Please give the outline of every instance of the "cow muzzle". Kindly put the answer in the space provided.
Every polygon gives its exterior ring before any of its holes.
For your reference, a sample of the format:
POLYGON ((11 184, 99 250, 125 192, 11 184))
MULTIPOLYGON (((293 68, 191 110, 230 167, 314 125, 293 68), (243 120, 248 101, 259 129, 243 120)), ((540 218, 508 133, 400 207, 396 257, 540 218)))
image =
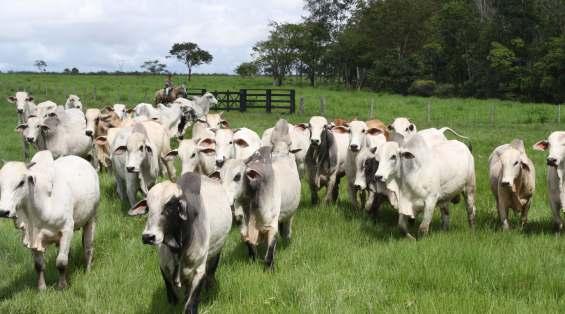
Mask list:
POLYGON ((1 209, 0 210, 0 218, 10 218, 10 211, 5 210, 1 209))
POLYGON ((153 234, 142 234, 142 243, 145 244, 150 245, 154 245, 156 240, 156 236, 153 234))
POLYGON ((314 145, 320 145, 321 140, 319 139, 311 139, 311 144, 314 145))
POLYGON ((360 150, 360 149, 359 145, 355 144, 351 144, 349 147, 352 152, 359 152, 360 150))
POLYGON ((35 138, 31 137, 26 137, 26 141, 29 143, 33 143, 35 142, 35 138))
POLYGON ((85 133, 85 135, 91 137, 92 139, 94 132, 92 130, 86 130, 85 133))
POLYGON ((131 166, 127 166, 129 167, 126 167, 127 172, 132 173, 139 173, 139 169, 136 169, 138 168, 131 166))
POLYGON ((550 157, 548 157, 547 160, 547 165, 551 167, 557 168, 558 167, 558 163, 556 158, 550 157))

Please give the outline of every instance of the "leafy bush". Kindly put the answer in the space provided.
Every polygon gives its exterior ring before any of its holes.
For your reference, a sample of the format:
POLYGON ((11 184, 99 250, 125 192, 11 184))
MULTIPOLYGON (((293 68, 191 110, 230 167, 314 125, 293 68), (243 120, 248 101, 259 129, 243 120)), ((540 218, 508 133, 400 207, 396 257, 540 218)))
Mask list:
POLYGON ((408 90, 408 93, 417 95, 422 96, 431 96, 433 95, 436 88, 436 82, 432 80, 415 80, 411 85, 408 90))
POLYGON ((444 83, 442 84, 437 84, 435 90, 434 95, 441 97, 451 97, 455 96, 455 86, 452 84, 444 83))

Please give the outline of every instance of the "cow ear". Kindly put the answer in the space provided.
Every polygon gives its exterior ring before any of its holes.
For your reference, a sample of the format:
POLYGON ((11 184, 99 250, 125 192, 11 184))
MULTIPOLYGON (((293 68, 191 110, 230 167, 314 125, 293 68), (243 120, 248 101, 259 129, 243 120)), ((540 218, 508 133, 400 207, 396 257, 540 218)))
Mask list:
POLYGON ((120 146, 114 150, 113 154, 116 155, 121 155, 127 151, 127 147, 123 145, 121 146, 120 146))
POLYGON ((153 148, 152 150, 151 146, 146 143, 145 146, 146 151, 150 154, 154 153, 153 152, 153 148))
POLYGON ((369 149, 369 151, 373 154, 375 154, 378 149, 378 147, 376 146, 369 149))
POLYGON ((222 111, 217 114, 221 117, 223 117, 224 112, 222 111))
POLYGON ((17 126, 15 130, 17 132, 23 132, 27 127, 28 129, 28 125, 26 124, 21 124, 17 126))
POLYGON ((522 153, 525 153, 525 150, 523 141, 519 139, 516 139, 512 141, 510 145, 515 149, 522 153))
POLYGON ((37 163, 33 161, 26 164, 26 169, 28 169, 28 170, 36 164, 37 163))
POLYGON ((249 146, 249 145, 245 140, 240 138, 240 139, 235 140, 234 143, 239 146, 244 148, 249 146))
POLYGON ((416 126, 412 123, 408 126, 407 130, 410 131, 414 131, 415 127, 416 126))
POLYGON ((179 150, 175 149, 170 151, 165 155, 164 159, 168 161, 173 161, 177 156, 178 158, 178 151, 179 150))
POLYGON ((290 153, 295 154, 301 151, 303 149, 299 148, 297 149, 293 149, 289 150, 290 153))
POLYGON ((300 124, 295 125, 295 129, 296 128, 303 130, 303 131, 309 128, 309 126, 308 125, 304 123, 300 123, 300 124))
POLYGON ((212 138, 203 138, 197 142, 197 146, 202 147, 213 147, 215 143, 215 140, 212 138))
POLYGON ((401 152, 400 156, 402 157, 400 158, 409 159, 414 159, 415 157, 411 152, 405 151, 406 152, 401 152))
POLYGON ((529 166, 525 161, 521 161, 521 168, 527 171, 531 171, 529 166))
POLYGON ((367 131, 368 134, 372 135, 376 135, 384 133, 381 131, 383 130, 381 130, 377 128, 369 128, 367 131))
POLYGON ((114 110, 114 108, 110 106, 107 106, 103 109, 110 112, 113 112, 114 110))
POLYGON ((220 125, 224 128, 229 128, 229 122, 226 120, 222 120, 220 123, 220 125))
POLYGON ((539 141, 533 145, 533 149, 536 150, 540 151, 544 151, 548 149, 550 144, 549 143, 547 140, 541 140, 539 141))
POLYGON ((336 133, 343 134, 349 133, 349 129, 347 127, 341 126, 336 126, 332 128, 332 132, 336 133))
POLYGON ((395 131, 395 129, 393 125, 388 125, 387 128, 389 131, 395 131))
POLYGON ((137 216, 144 215, 148 212, 148 208, 146 199, 143 199, 137 203, 128 211, 128 215, 131 216, 137 216))
POLYGON ((29 95, 26 99, 26 101, 33 101, 34 99, 34 97, 30 95, 30 97, 29 95))
POLYGON ((251 169, 248 169, 246 172, 246 176, 248 179, 249 180, 253 182, 258 180, 261 178, 261 174, 255 170, 251 169))
POLYGON ((48 131, 49 129, 50 128, 46 125, 42 124, 43 125, 40 125, 41 130, 44 131, 48 131))
POLYGON ((11 103, 15 103, 17 100, 18 99, 14 96, 9 96, 8 98, 7 96, 7 101, 11 103))
POLYGON ((134 113, 135 110, 132 108, 128 108, 127 110, 126 108, 126 113, 130 114, 133 113, 134 113))
POLYGON ((107 137, 105 136, 100 136, 95 139, 96 146, 97 145, 102 146, 106 145, 107 141, 107 137))
POLYGON ((50 112, 46 115, 49 117, 57 117, 57 114, 54 112, 50 112))
POLYGON ((183 199, 177 199, 178 201, 178 215, 181 220, 186 221, 189 219, 188 211, 188 207, 186 201, 183 199))

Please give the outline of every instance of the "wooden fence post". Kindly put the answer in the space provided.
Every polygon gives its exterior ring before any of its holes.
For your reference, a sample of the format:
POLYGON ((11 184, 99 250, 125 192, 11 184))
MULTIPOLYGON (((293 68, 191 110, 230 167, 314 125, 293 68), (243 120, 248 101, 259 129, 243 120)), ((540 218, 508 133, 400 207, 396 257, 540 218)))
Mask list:
POLYGON ((373 118, 374 112, 374 99, 371 99, 370 105, 369 116, 369 120, 373 118))
POLYGON ((265 98, 266 107, 266 111, 267 113, 271 113, 272 107, 272 90, 267 88, 265 98))
POLYGON ((93 89, 93 98, 95 102, 97 100, 96 91, 96 86, 94 86, 93 89))
POLYGON ((557 105, 558 109, 558 113, 557 120, 558 124, 560 124, 560 118, 561 114, 560 113, 560 104, 557 105))
POLYGON ((325 113, 325 98, 326 97, 322 96, 320 98, 320 115, 322 115, 322 117, 325 113))
POLYGON ((304 98, 302 95, 300 98, 299 107, 299 111, 300 115, 304 115, 304 98))
POLYGON ((427 122, 430 123, 431 123, 431 102, 428 102, 427 105, 427 122))
POLYGON ((246 110, 247 92, 247 90, 245 89, 240 89, 239 101, 240 103, 240 112, 245 112, 246 110))
POLYGON ((295 91, 296 90, 292 89, 290 91, 290 114, 294 114, 295 112, 295 91))

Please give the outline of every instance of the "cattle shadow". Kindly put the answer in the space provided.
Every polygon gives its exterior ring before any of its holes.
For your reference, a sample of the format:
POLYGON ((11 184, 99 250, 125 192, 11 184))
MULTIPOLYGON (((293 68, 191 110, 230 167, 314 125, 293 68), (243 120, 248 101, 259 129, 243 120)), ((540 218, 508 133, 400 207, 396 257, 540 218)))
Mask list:
MULTIPOLYGON (((29 258, 24 262, 26 270, 4 287, 0 288, 0 302, 11 299, 23 291, 30 290, 36 293, 42 293, 37 288, 37 282, 38 276, 34 268, 33 258, 30 250, 29 258)), ((78 269, 84 271, 86 268, 82 254, 82 250, 73 249, 69 254, 69 261, 67 273, 67 281, 69 285, 68 290, 70 286, 72 286, 75 275, 78 269)), ((53 289, 58 291, 57 286, 59 274, 55 266, 56 254, 46 254, 45 255, 45 273, 44 273, 47 289, 53 289)))
MULTIPOLYGON (((184 288, 182 291, 182 295, 178 299, 178 304, 172 304, 168 302, 166 294, 166 289, 163 282, 161 282, 163 286, 154 290, 152 298, 150 307, 148 309, 140 310, 137 313, 181 313, 184 308, 185 301, 185 297, 184 288)), ((199 311, 202 311, 202 306, 208 305, 212 303, 216 300, 219 293, 220 287, 217 281, 214 285, 210 287, 204 286, 201 292, 200 298, 201 300, 199 304, 199 311)))

